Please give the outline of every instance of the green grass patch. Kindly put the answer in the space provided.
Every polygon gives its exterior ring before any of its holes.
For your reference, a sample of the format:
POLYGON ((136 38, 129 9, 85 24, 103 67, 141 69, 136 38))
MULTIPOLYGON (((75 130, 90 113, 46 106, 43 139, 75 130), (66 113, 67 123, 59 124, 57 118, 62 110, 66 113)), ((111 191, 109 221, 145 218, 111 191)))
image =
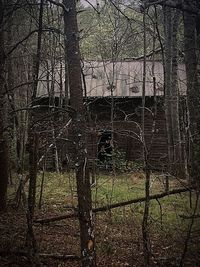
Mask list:
MULTIPOLYGON (((145 195, 145 175, 141 172, 135 172, 137 173, 110 174, 100 173, 96 178, 96 183, 92 190, 93 207, 97 207, 129 200, 142 197, 145 195)), ((192 216, 195 204, 195 195, 193 194, 191 200, 188 192, 180 194, 168 196, 157 201, 153 199, 150 203, 150 224, 151 224, 160 228, 175 228, 181 225, 186 229, 191 220, 183 219, 181 215, 192 216)), ((51 206, 57 210, 64 211, 67 207, 76 206, 77 202, 76 182, 74 173, 67 173, 63 174, 44 172, 44 182, 42 202, 43 206, 51 206)), ((121 208, 117 208, 108 213, 108 216, 112 216, 112 221, 116 223, 121 223, 129 218, 134 218, 137 220, 141 221, 142 219, 144 208, 144 202, 121 208)), ((164 183, 163 176, 159 174, 151 174, 151 186, 150 190, 152 195, 164 191, 164 183)), ((38 174, 37 187, 37 204, 39 199, 43 174, 42 172, 38 174)), ((13 186, 9 187, 9 197, 13 198, 19 181, 15 180, 18 182, 13 186)), ((173 179, 172 178, 169 182, 170 188, 171 190, 182 185, 173 179)), ((197 228, 197 225, 200 219, 196 219, 194 224, 197 228)), ((26 194, 28 190, 28 182, 25 188, 26 194)), ((200 208, 198 207, 197 213, 200 214, 200 208)))

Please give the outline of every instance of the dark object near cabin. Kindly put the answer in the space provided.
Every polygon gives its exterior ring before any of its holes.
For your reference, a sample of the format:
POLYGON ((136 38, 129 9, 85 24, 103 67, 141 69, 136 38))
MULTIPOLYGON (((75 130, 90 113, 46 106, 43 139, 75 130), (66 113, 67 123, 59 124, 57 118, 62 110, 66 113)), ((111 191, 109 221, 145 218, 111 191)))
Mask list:
POLYGON ((98 155, 97 157, 101 162, 110 161, 112 157, 112 150, 111 140, 112 138, 111 131, 102 130, 99 132, 100 136, 100 137, 98 145, 98 155))

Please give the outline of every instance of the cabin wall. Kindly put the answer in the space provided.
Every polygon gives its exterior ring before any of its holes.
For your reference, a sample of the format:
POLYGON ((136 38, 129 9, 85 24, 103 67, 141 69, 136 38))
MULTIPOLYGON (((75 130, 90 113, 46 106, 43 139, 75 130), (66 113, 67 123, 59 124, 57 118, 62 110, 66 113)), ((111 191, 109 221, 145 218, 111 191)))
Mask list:
MULTIPOLYGON (((124 155, 124 159, 128 161, 143 161, 143 145, 141 141, 142 132, 141 131, 141 98, 121 98, 114 100, 114 116, 113 125, 111 122, 111 98, 95 98, 87 100, 88 122, 85 129, 88 148, 88 157, 90 161, 97 160, 98 154, 98 144, 100 137, 99 135, 101 130, 111 130, 113 133, 113 139, 114 151, 119 151, 124 155)), ((39 158, 43 157, 40 167, 45 163, 46 169, 49 170, 55 170, 56 164, 56 150, 57 148, 60 169, 67 169, 72 166, 75 159, 74 153, 75 149, 74 144, 69 140, 73 140, 73 135, 71 127, 64 128, 67 122, 66 113, 59 112, 55 109, 41 108, 35 114, 40 143, 39 147, 39 158)), ((167 161, 167 141, 166 134, 165 117, 162 99, 157 99, 156 110, 155 105, 154 98, 146 98, 145 121, 145 137, 146 143, 149 153, 149 161, 153 169, 164 168, 167 161)), ((41 102, 40 104, 45 104, 41 102)))
MULTIPOLYGON (((116 150, 123 153, 126 161, 136 161, 143 162, 143 150, 141 124, 141 108, 142 102, 141 98, 130 98, 114 99, 114 115, 113 128, 112 130, 111 115, 111 99, 102 98, 91 100, 89 108, 92 128, 95 129, 93 135, 93 141, 98 143, 98 134, 100 130, 109 130, 113 131, 113 140, 114 150, 116 150), (94 137, 95 131, 97 138, 94 137)), ((167 142, 164 107, 162 98, 157 98, 156 104, 153 97, 151 97, 146 99, 145 120, 145 142, 149 155, 149 162, 153 169, 165 168, 167 160, 167 142)), ((98 155, 94 155, 94 151, 97 151, 97 144, 96 146, 96 150, 94 149, 95 145, 89 138, 88 145, 89 154, 94 158, 98 155), (93 152, 90 151, 92 147, 93 152)))

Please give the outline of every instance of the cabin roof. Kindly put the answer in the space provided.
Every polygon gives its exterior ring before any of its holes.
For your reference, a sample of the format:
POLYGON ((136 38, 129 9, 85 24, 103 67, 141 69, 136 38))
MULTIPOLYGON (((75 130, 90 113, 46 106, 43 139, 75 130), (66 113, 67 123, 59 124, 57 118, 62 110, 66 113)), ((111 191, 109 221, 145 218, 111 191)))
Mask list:
MULTIPOLYGON (((143 61, 117 61, 113 62, 109 61, 104 62, 102 61, 83 61, 83 68, 84 78, 83 87, 86 86, 87 97, 142 97, 143 79, 143 61)), ((59 96, 64 95, 64 63, 61 62, 54 67, 53 75, 42 65, 40 72, 38 88, 38 97, 44 96, 48 96, 51 90, 54 88, 54 95, 59 96)), ((146 63, 146 71, 145 94, 147 96, 153 96, 155 95, 160 96, 164 95, 164 91, 163 80, 164 82, 163 66, 162 62, 158 61, 153 62, 149 60, 146 63), (154 90, 154 80, 155 82, 155 90, 154 90)), ((179 63, 178 68, 178 86, 180 95, 186 95, 186 79, 185 66, 183 63, 179 63)))

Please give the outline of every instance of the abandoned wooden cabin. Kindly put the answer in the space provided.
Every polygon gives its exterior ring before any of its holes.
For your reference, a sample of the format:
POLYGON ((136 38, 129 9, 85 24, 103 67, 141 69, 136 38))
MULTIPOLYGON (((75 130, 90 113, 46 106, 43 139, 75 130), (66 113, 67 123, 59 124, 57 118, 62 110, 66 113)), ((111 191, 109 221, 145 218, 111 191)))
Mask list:
MULTIPOLYGON (((88 115, 88 123, 86 128, 89 159, 94 160, 100 158, 101 149, 109 139, 113 139, 113 151, 118 152, 127 162, 132 161, 140 162, 143 160, 141 116, 142 110, 142 77, 143 61, 104 62, 90 61, 92 62, 84 62, 83 71, 83 91, 85 104, 88 115)), ((146 145, 149 153, 149 160, 152 168, 156 169, 165 168, 167 159, 167 140, 165 120, 163 73, 163 64, 159 61, 153 62, 147 60, 147 68, 145 88, 145 125, 144 123, 146 145)), ((66 112, 62 112, 55 108, 41 108, 37 116, 41 117, 41 112, 43 119, 39 125, 45 127, 45 131, 40 130, 40 152, 41 163, 45 157, 48 169, 54 169, 56 164, 60 167, 70 162, 73 157, 74 148, 70 140, 70 124, 67 122, 69 118, 66 112)), ((48 70, 43 69, 40 79, 38 90, 38 103, 45 105, 52 103, 52 99, 55 107, 63 106, 65 97, 63 88, 64 88, 63 68, 61 73, 60 65, 55 68, 53 73, 49 74, 48 70), (48 74, 48 85, 46 78, 48 74)), ((179 80, 178 84, 180 96, 185 95, 186 91, 185 72, 185 68, 184 64, 179 64, 178 72, 179 80)))

